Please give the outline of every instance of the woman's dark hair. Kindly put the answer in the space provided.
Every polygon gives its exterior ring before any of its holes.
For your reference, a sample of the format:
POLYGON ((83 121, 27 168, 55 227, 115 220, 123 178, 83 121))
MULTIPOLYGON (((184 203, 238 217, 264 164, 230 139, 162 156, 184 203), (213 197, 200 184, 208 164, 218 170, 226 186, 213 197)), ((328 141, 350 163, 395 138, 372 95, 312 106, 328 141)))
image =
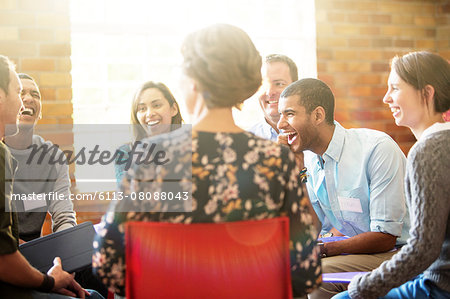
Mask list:
POLYGON ((180 127, 183 121, 180 111, 179 106, 175 98, 166 85, 160 82, 148 81, 141 85, 134 97, 132 102, 131 117, 131 122, 133 125, 133 131, 135 140, 140 140, 148 136, 146 131, 141 126, 137 117, 137 112, 139 101, 141 95, 145 90, 153 88, 158 90, 162 93, 164 97, 172 108, 174 105, 177 110, 177 114, 172 117, 171 126, 171 130, 174 130, 180 127))
POLYGON ((398 74, 401 79, 418 90, 424 92, 425 85, 432 85, 435 91, 434 98, 434 108, 436 113, 443 113, 450 109, 450 65, 448 61, 436 54, 424 51, 419 52, 412 52, 400 57, 398 56, 393 58, 391 65, 392 69, 398 74))

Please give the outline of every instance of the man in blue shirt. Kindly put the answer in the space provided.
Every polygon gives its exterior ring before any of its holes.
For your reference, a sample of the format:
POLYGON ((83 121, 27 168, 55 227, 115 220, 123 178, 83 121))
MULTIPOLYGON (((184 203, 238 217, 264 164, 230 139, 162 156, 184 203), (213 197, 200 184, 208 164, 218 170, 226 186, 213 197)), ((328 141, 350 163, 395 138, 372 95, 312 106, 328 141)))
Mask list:
MULTIPOLYGON (((296 155, 300 164, 304 161, 307 171, 307 187, 311 202, 318 217, 322 224, 321 234, 330 233, 336 236, 349 236, 345 240, 323 243, 320 247, 323 259, 322 263, 323 273, 369 271, 375 268, 393 255, 395 246, 404 244, 408 236, 409 220, 405 200, 403 183, 406 159, 397 144, 385 133, 368 129, 346 129, 334 120, 334 96, 329 87, 322 81, 315 79, 303 79, 288 86, 281 95, 279 104, 280 118, 278 127, 282 133, 279 138, 281 143, 287 144, 296 155)), ((335 294, 346 289, 346 285, 338 284, 324 283, 321 288, 311 294, 309 298, 330 298, 335 294)))
POLYGON ((279 120, 278 103, 281 92, 290 84, 298 79, 298 73, 296 64, 287 56, 279 54, 273 54, 266 56, 263 71, 265 89, 263 94, 259 97, 259 101, 264 114, 264 120, 259 122, 249 129, 249 131, 257 136, 274 141, 277 141, 278 132, 277 124, 279 120))

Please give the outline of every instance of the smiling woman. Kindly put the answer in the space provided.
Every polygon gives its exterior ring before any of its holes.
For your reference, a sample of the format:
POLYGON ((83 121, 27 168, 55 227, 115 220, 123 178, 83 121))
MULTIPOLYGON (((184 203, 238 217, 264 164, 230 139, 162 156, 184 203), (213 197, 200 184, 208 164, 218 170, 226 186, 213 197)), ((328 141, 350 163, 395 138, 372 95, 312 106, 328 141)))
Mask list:
POLYGON ((179 127, 183 121, 177 101, 167 86, 161 83, 150 81, 143 84, 136 93, 131 106, 131 123, 133 125, 134 136, 135 140, 139 140, 150 135, 156 135, 170 131, 179 127))
POLYGON ((134 140, 119 147, 117 151, 121 153, 115 161, 115 171, 117 184, 119 187, 125 172, 129 169, 125 166, 130 164, 126 161, 131 161, 132 157, 130 154, 138 143, 144 138, 161 134, 174 130, 180 127, 183 121, 178 104, 176 100, 166 85, 157 82, 149 81, 141 85, 133 99, 131 107, 131 123, 133 126, 134 140))

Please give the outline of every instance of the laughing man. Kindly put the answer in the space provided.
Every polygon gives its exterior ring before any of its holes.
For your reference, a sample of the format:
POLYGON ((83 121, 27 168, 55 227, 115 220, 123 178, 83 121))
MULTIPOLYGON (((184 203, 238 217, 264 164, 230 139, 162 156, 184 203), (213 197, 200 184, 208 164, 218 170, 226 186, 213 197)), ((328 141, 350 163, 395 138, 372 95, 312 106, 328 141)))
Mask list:
MULTIPOLYGON (((325 83, 316 79, 303 79, 289 85, 281 94, 279 104, 280 118, 277 128, 284 133, 280 135, 279 142, 287 144, 299 159, 303 159, 304 150, 304 163, 307 168, 307 185, 309 196, 315 211, 322 224, 321 234, 331 234, 350 237, 343 240, 321 244, 322 263, 323 273, 370 271, 392 256, 396 247, 404 244, 408 236, 409 222, 404 194, 403 181, 406 161, 404 155, 396 143, 385 133, 368 129, 346 129, 334 120, 334 95, 325 83)), ((346 289, 346 285, 340 284, 324 283, 319 289, 310 294, 310 298, 330 298, 335 294, 346 289)))

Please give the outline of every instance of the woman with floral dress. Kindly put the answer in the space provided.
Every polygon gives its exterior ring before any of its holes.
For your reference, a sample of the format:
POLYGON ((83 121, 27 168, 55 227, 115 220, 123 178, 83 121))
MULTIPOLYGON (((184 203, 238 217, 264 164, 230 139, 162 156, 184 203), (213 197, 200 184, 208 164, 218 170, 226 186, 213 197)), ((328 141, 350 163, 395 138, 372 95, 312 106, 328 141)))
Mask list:
POLYGON ((179 128, 183 121, 177 101, 167 86, 159 82, 147 81, 140 86, 135 95, 132 101, 131 108, 131 121, 133 133, 133 141, 122 145, 118 149, 123 155, 116 158, 114 166, 117 184, 119 187, 126 171, 126 167, 128 159, 133 158, 129 155, 135 143, 147 137, 165 133, 179 128))
MULTIPOLYGON (((179 223, 220 222, 270 218, 285 215, 290 218, 290 236, 292 285, 294 296, 301 296, 311 291, 320 281, 320 267, 319 252, 315 244, 317 232, 314 226, 308 198, 302 187, 294 156, 287 147, 262 139, 244 131, 233 122, 232 106, 238 106, 257 91, 261 84, 261 56, 246 33, 237 27, 219 23, 188 35, 182 47, 183 61, 183 75, 181 86, 188 111, 194 121, 192 130, 183 128, 148 139, 148 143, 162 145, 170 162, 162 167, 153 165, 135 165, 125 178, 121 187, 124 195, 157 190, 166 190, 162 182, 176 179, 178 189, 192 195, 187 201, 130 201, 126 209, 134 211, 119 213, 124 210, 122 202, 113 207, 113 212, 107 213, 103 219, 105 227, 94 241, 93 267, 104 283, 113 291, 123 295, 125 288, 125 263, 124 226, 127 221, 158 221, 179 223)), ((175 189, 173 182, 167 191, 175 189)))

